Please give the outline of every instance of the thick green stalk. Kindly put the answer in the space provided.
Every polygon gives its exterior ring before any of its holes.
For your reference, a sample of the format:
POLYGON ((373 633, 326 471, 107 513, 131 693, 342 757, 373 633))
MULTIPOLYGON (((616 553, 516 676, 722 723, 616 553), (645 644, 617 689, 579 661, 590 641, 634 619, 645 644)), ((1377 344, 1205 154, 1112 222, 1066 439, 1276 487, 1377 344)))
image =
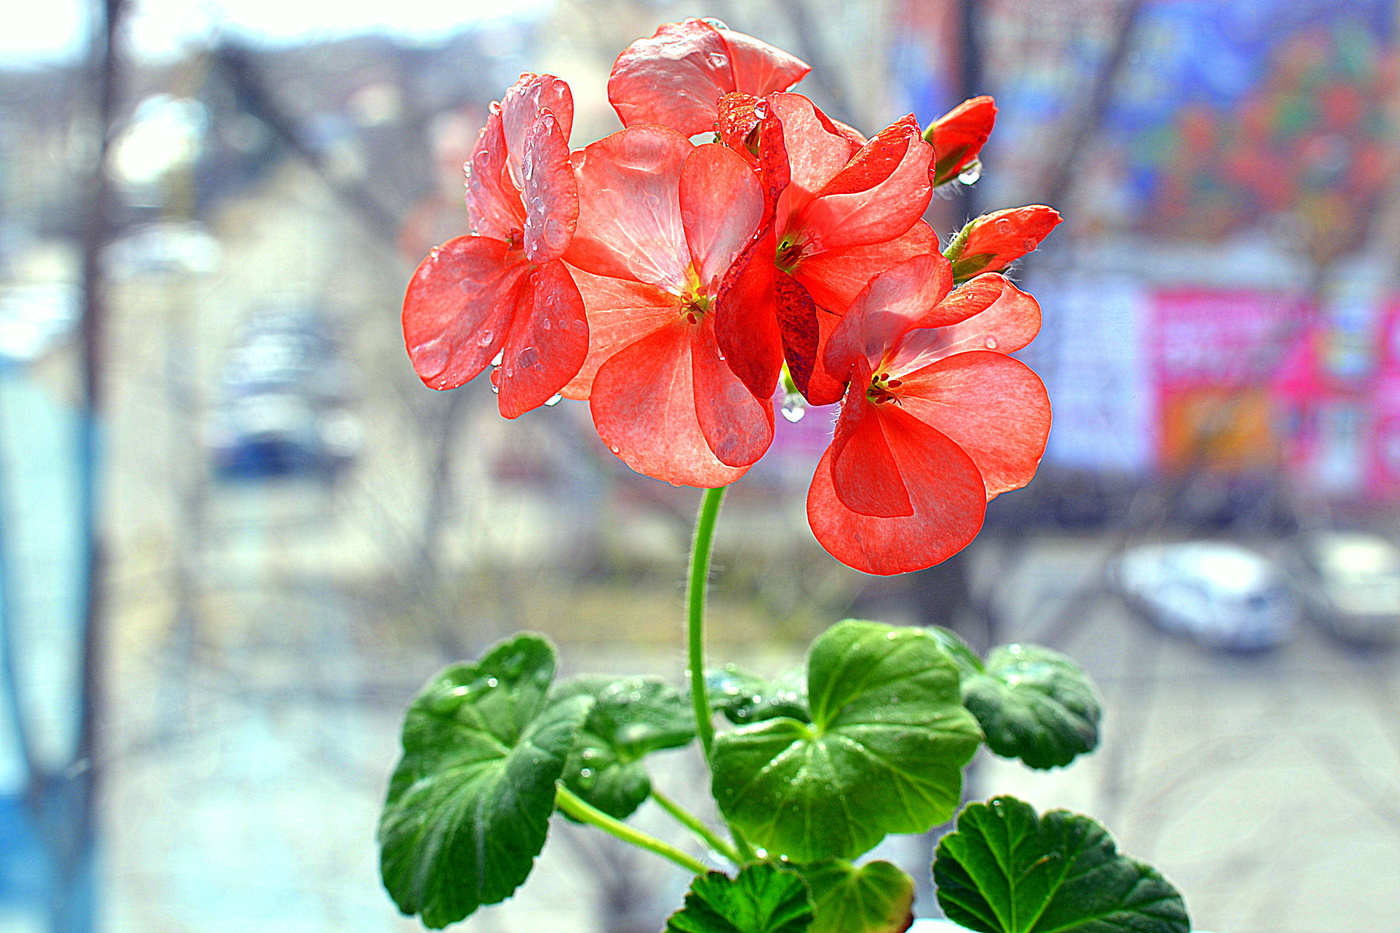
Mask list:
POLYGON ((685 809, 678 803, 653 786, 651 792, 653 799, 674 818, 692 832, 713 850, 737 865, 741 865, 745 861, 736 849, 713 831, 708 825, 685 809))
POLYGON ((687 585, 687 616, 688 658, 692 698, 698 735, 707 763, 711 760, 714 731, 705 680, 704 647, 704 619, 708 580, 715 528, 725 487, 704 490, 695 527, 687 585))
POLYGON ((687 853, 667 843, 614 818, 592 806, 574 794, 561 783, 556 786, 556 804, 561 811, 577 820, 594 826, 623 841, 654 853, 696 874, 705 874, 710 869, 704 863, 687 853))

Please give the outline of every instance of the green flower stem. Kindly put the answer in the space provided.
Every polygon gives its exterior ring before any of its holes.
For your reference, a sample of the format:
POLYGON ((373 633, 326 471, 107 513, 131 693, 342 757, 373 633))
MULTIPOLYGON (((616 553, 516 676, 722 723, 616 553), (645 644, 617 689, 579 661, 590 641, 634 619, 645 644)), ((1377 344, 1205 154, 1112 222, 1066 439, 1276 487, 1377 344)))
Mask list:
POLYGON ((705 679, 704 646, 704 614, 715 527, 725 489, 721 487, 704 491, 695 527, 687 587, 687 607, 688 658, 692 698, 698 734, 707 764, 711 761, 714 730, 705 679))
POLYGON ((709 871, 709 867, 699 860, 678 848, 624 823, 595 808, 574 794, 561 783, 556 785, 556 804, 561 811, 577 820, 594 826, 621 840, 656 854, 696 874, 703 874, 709 871))
POLYGON ((653 786, 651 790, 651 794, 656 803, 679 822, 691 831, 714 851, 720 854, 735 864, 740 866, 744 861, 735 848, 718 835, 700 819, 683 808, 675 801, 653 786))

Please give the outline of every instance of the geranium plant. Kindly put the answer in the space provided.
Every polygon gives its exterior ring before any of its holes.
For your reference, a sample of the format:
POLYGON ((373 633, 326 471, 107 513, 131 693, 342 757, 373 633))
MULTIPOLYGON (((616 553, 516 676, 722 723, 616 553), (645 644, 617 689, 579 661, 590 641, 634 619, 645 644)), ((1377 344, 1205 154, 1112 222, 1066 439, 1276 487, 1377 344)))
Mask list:
MULTIPOLYGON (((1048 206, 1001 211, 972 221, 944 251, 922 216, 936 187, 973 179, 996 112, 990 97, 972 99, 924 128, 910 114, 868 138, 790 90, 809 70, 796 58, 711 20, 687 19, 633 44, 616 60, 607 89, 624 129, 571 153, 572 93, 560 78, 526 73, 492 109, 467 169, 469 233, 437 247, 413 275, 402 318, 410 360, 427 386, 451 390, 490 368, 502 415, 511 419, 562 396, 587 401, 601 441, 636 472, 702 490, 687 590, 689 682, 680 688, 653 677, 555 679, 555 649, 542 637, 523 633, 435 677, 411 705, 379 830, 384 883, 401 910, 439 928, 512 895, 530 872, 555 810, 682 866, 697 877, 666 929, 680 933, 894 933, 911 925, 914 880, 889 862, 857 862, 889 833, 925 833, 956 814, 963 770, 981 744, 1036 768, 1061 767, 1096 746, 1100 708, 1095 690, 1072 660, 1046 649, 1010 645, 980 659, 952 633, 846 619, 816 638, 803 669, 770 680, 733 665, 706 668, 703 617, 711 548, 723 491, 764 455, 775 435, 775 404, 840 405, 830 445, 816 464, 806 506, 813 535, 837 560, 870 574, 926 569, 965 547, 979 531, 988 500, 1029 482, 1045 448, 1051 412, 1041 380, 1012 355, 1038 333, 1040 306, 1000 272, 1040 243, 1060 219, 1048 206), (647 756, 698 742, 722 825, 709 826, 650 783, 647 756), (683 850, 625 822, 648 799, 693 833, 698 846, 683 850)), ((1118 854, 1108 834, 1091 819, 1002 798, 964 807, 932 866, 943 911, 962 926, 991 933, 1188 930, 1182 898, 1151 868, 1118 854)))

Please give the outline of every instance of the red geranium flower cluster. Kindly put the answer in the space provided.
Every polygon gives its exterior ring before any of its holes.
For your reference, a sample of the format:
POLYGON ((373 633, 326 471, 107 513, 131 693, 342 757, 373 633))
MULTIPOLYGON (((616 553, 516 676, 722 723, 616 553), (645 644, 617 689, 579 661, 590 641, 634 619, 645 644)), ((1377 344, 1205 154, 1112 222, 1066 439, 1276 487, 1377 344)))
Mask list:
POLYGON ((818 463, 807 502, 816 539, 839 560, 870 573, 893 573, 931 566, 965 546, 980 529, 987 500, 1029 481, 1045 448, 1049 404, 1039 378, 1007 354, 1028 344, 1040 326, 1039 305, 996 271, 1035 247, 1060 218, 1045 206, 999 212, 971 223, 944 255, 924 214, 935 187, 975 166, 996 114, 991 98, 974 98, 922 130, 910 114, 868 139, 790 90, 810 69, 791 55, 711 21, 692 19, 666 26, 622 52, 609 76, 608 95, 625 128, 576 152, 567 148, 574 107, 568 85, 554 76, 526 74, 494 105, 466 171, 471 233, 438 246, 416 271, 404 300, 403 325, 412 365, 427 385, 441 390, 459 386, 492 365, 501 414, 511 419, 558 396, 587 400, 600 437, 629 467, 675 484, 712 488, 732 483, 764 455, 774 436, 774 396, 782 382, 817 406, 842 402, 831 445, 818 463))

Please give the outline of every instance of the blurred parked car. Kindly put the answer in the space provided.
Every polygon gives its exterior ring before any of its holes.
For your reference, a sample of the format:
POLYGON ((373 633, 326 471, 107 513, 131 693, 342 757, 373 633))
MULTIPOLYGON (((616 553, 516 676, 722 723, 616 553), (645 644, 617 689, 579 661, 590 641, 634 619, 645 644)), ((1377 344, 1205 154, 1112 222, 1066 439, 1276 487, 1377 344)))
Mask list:
POLYGON ((1327 631, 1345 641, 1360 646, 1393 645, 1400 643, 1400 550, 1382 537, 1361 533, 1331 532, 1315 537, 1307 546, 1308 601, 1311 614, 1327 631))
POLYGON ((81 293, 75 285, 59 282, 40 282, 10 286, 0 291, 0 361, 25 362, 37 359, 66 339, 75 328, 81 312, 81 293))
POLYGON ((361 444, 361 427, 351 405, 352 380, 335 335, 323 315, 314 309, 295 307, 266 312, 254 319, 231 352, 222 375, 218 400, 211 415, 208 438, 216 472, 225 478, 255 478, 309 474, 334 475, 356 458, 361 444))
POLYGON ((1300 600, 1290 588, 1284 574, 1273 562, 1250 550, 1232 543, 1202 541, 1173 544, 1146 545, 1127 551, 1111 568, 1112 581, 1130 606, 1167 631, 1188 636, 1206 647, 1245 651, 1262 650, 1280 645, 1293 637, 1301 614, 1300 600))

